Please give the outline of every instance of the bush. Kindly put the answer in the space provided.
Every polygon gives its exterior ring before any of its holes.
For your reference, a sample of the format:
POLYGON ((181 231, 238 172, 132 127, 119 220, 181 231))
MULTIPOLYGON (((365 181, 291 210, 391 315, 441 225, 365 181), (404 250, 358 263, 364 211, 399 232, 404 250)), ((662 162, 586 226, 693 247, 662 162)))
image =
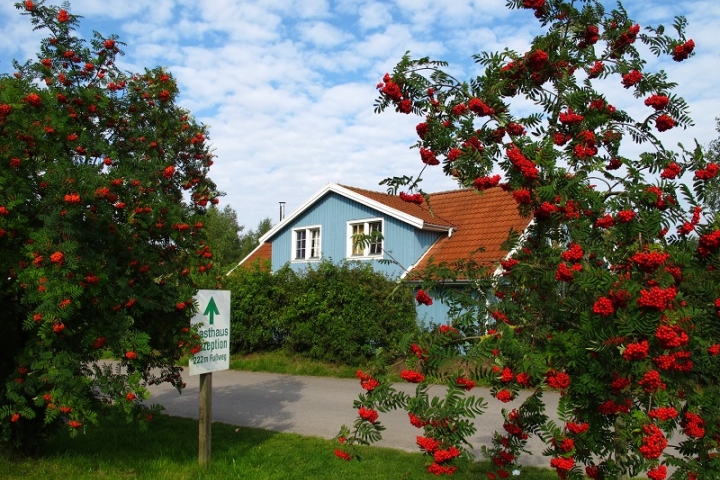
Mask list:
POLYGON ((284 318, 289 310, 290 300, 299 280, 294 271, 287 266, 274 273, 257 261, 251 268, 237 268, 226 280, 223 288, 231 290, 231 352, 245 354, 253 352, 274 350, 282 347, 287 335, 287 327, 284 318))
POLYGON ((283 348, 319 360, 355 365, 369 360, 379 348, 394 346, 403 334, 417 331, 415 306, 410 289, 403 285, 399 286, 367 264, 343 263, 338 265, 325 261, 297 275, 288 265, 272 274, 257 264, 252 269, 237 269, 224 285, 232 291, 232 348, 234 353, 246 353, 283 348))

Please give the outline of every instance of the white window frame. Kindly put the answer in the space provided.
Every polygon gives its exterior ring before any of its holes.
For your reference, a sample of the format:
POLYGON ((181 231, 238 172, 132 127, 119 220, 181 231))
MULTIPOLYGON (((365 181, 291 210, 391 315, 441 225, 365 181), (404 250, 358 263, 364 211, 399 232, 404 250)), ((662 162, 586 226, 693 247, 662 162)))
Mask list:
POLYGON ((322 228, 319 224, 314 226, 300 227, 292 230, 291 241, 291 261, 295 262, 318 261, 322 259, 322 228), (305 243, 303 256, 298 256, 298 241, 301 231, 304 236, 305 243))
POLYGON ((367 236, 370 232, 370 225, 377 223, 380 223, 380 232, 385 236, 385 226, 383 218, 368 218, 370 219, 352 220, 347 222, 347 235, 346 258, 358 260, 365 259, 374 259, 383 258, 384 254, 384 247, 385 237, 380 242, 380 252, 371 254, 370 251, 371 245, 366 246, 360 255, 354 251, 353 236, 355 233, 354 227, 362 227, 362 233, 367 236))

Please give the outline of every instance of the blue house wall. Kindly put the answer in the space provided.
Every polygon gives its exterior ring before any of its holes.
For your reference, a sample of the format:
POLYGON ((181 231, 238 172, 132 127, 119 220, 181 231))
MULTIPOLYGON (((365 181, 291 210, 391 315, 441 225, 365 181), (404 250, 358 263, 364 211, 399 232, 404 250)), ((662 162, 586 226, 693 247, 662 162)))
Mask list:
POLYGON ((277 268, 289 262, 293 270, 300 271, 312 262, 307 260, 297 261, 292 259, 293 253, 292 230, 303 227, 321 226, 321 259, 339 262, 347 258, 348 239, 347 222, 369 219, 382 218, 384 222, 383 243, 384 252, 381 257, 349 259, 372 263, 374 269, 385 273, 391 278, 398 278, 409 268, 418 261, 431 245, 444 233, 423 231, 374 209, 332 192, 329 192, 287 226, 276 233, 272 240, 272 265, 277 268), (396 261, 401 265, 381 263, 379 259, 396 261))

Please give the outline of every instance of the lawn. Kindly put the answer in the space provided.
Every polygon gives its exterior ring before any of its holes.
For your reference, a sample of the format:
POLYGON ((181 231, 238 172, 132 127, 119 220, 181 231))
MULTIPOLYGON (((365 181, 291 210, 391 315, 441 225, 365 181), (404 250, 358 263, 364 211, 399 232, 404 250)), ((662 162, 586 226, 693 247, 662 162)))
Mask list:
MULTIPOLYGON (((71 439, 64 432, 52 438, 39 456, 24 458, 0 452, 0 478, 5 479, 136 479, 159 480, 219 479, 237 478, 258 480, 271 479, 420 479, 437 477, 424 471, 424 459, 422 455, 384 448, 368 447, 362 450, 362 461, 347 462, 334 457, 334 443, 323 439, 213 423, 212 458, 210 467, 206 470, 198 466, 198 425, 196 420, 158 415, 151 423, 148 431, 139 431, 136 427, 114 419, 109 419, 97 427, 92 428, 84 435, 71 439)), ((487 462, 466 465, 450 478, 456 479, 486 478, 487 462)), ((555 480, 558 476, 551 470, 527 468, 517 478, 525 480, 555 480)))

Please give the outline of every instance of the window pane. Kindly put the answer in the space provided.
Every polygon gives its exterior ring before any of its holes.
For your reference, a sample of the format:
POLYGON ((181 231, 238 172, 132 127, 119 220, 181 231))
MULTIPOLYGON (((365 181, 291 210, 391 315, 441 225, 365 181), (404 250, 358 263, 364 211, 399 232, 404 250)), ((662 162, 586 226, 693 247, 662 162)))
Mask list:
POLYGON ((320 229, 313 229, 309 231, 311 236, 310 243, 310 258, 320 258, 320 229))
POLYGON ((364 224, 353 224, 352 227, 352 233, 353 237, 349 240, 353 243, 352 255, 356 256, 360 256, 364 255, 364 250, 363 245, 355 243, 355 235, 364 235, 364 224))
MULTIPOLYGON (((369 255, 382 255, 382 238, 378 238, 370 244, 369 249, 369 255)), ((370 233, 377 232, 381 235, 382 231, 381 222, 372 222, 368 224, 370 233)))
POLYGON ((306 243, 306 230, 297 230, 296 233, 296 246, 295 259, 305 259, 306 243))

